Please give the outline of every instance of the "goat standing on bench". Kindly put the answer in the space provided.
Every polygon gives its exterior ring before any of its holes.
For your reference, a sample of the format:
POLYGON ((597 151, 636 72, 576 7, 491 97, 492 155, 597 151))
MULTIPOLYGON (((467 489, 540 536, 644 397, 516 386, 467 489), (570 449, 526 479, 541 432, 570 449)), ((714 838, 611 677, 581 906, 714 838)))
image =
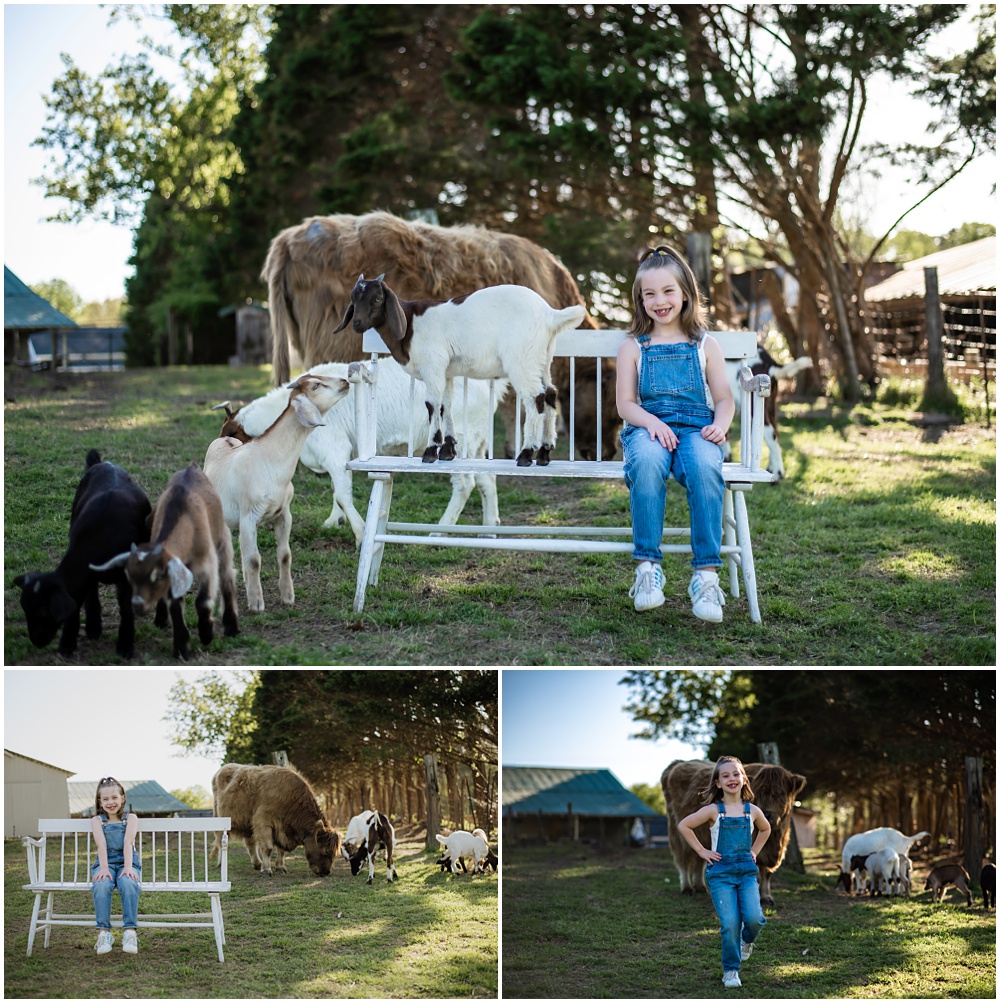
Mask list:
POLYGON ((367 281, 362 273, 354 287, 350 303, 335 334, 351 323, 358 334, 374 327, 404 370, 426 384, 426 403, 430 424, 424 463, 456 458, 456 440, 451 409, 455 376, 483 379, 507 378, 525 406, 524 444, 516 460, 517 466, 530 466, 536 450, 538 466, 548 465, 555 445, 557 392, 550 379, 555 339, 559 334, 577 327, 587 314, 583 305, 555 310, 528 287, 509 285, 489 287, 446 301, 417 302, 399 299, 383 282, 384 274, 367 281))

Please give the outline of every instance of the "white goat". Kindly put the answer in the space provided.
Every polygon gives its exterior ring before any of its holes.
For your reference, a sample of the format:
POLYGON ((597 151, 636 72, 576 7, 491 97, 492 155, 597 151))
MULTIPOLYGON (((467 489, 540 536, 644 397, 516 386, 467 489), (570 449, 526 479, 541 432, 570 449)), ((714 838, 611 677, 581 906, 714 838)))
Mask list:
POLYGON ((541 296, 527 287, 512 285, 491 286, 444 302, 416 302, 399 299, 379 277, 366 281, 362 273, 352 292, 351 301, 335 334, 351 323, 358 334, 374 327, 403 369, 426 384, 429 431, 424 462, 454 459, 456 442, 451 407, 454 379, 459 376, 481 379, 507 377, 525 408, 524 443, 516 461, 518 466, 530 466, 536 450, 538 466, 549 464, 556 440, 557 392, 551 381, 551 366, 556 335, 578 326, 587 315, 583 305, 554 310, 541 296))
POLYGON ((289 540, 291 528, 290 506, 294 492, 291 480, 307 437, 313 429, 323 424, 323 415, 349 392, 347 380, 303 375, 290 385, 288 403, 278 418, 259 436, 246 444, 232 437, 217 438, 209 445, 205 459, 205 472, 221 497, 225 519, 230 528, 239 527, 241 557, 249 611, 263 612, 264 604, 260 578, 261 559, 257 543, 257 528, 262 523, 274 523, 279 571, 279 592, 282 603, 294 604, 289 540))
MULTIPOLYGON (((353 404, 356 387, 351 384, 347 403, 329 410, 323 425, 311 431, 298 459, 309 470, 330 475, 333 494, 332 512, 323 525, 328 528, 348 522, 359 546, 365 521, 352 502, 352 473, 346 465, 357 453, 357 435, 353 404)), ((376 451, 382 455, 406 451, 412 426, 414 437, 426 437, 429 422, 424 403, 425 386, 417 380, 411 403, 411 377, 390 357, 378 363, 379 404, 376 419, 376 451)), ((233 415, 226 402, 215 407, 226 407, 227 418, 219 434, 248 441, 266 430, 285 408, 290 391, 283 386, 249 403, 233 415)), ((452 474, 452 497, 439 523, 455 525, 474 487, 478 488, 482 500, 483 526, 500 525, 495 474, 452 474)), ((485 457, 493 422, 489 407, 489 383, 470 379, 467 398, 468 456, 485 457)), ((348 379, 349 364, 326 363, 312 367, 307 374, 348 379)), ((461 429, 466 413, 465 396, 460 386, 456 393, 457 424, 461 429)), ((498 380, 495 389, 494 410, 507 389, 506 383, 498 380)))
POLYGON ((894 895, 898 894, 899 873, 900 869, 899 856, 889 845, 882 848, 868 855, 865 862, 865 868, 868 872, 872 895, 887 894, 894 895))
POLYGON ((930 834, 926 831, 922 831, 912 836, 907 836, 894 828, 880 827, 866 832, 854 834, 846 840, 842 849, 842 868, 839 880, 845 881, 849 880, 852 856, 867 856, 885 847, 890 847, 900 856, 909 856, 910 846, 930 834))
POLYGON ((454 875, 458 873, 458 859, 464 856, 472 856, 474 863, 473 873, 482 872, 483 864, 490 852, 486 839, 482 836, 462 830, 457 830, 446 837, 437 833, 436 838, 447 856, 451 857, 451 870, 454 875))

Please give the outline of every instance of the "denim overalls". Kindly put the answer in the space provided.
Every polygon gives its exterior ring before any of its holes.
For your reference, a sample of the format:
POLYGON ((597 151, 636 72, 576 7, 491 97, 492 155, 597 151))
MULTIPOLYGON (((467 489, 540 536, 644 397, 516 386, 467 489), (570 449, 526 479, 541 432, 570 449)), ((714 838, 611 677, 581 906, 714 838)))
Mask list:
POLYGON ((624 460, 624 479, 629 489, 635 560, 661 563, 666 483, 671 473, 686 491, 690 512, 692 557, 691 566, 695 569, 721 567, 721 553, 724 483, 722 474, 723 448, 701 437, 701 430, 714 421, 699 353, 700 344, 687 342, 651 346, 648 334, 637 338, 640 348, 637 401, 644 410, 668 424, 679 440, 674 451, 667 450, 643 428, 626 423, 621 435, 624 460))
POLYGON ((715 848, 722 856, 722 860, 706 865, 705 879, 720 921, 723 972, 739 971, 741 959, 740 937, 748 943, 753 943, 766 921, 761 909, 758 882, 758 869, 750 852, 752 843, 752 824, 749 802, 744 802, 744 814, 739 817, 726 816, 724 804, 718 801, 719 819, 718 839, 715 848))
MULTIPOLYGON (((122 904, 123 924, 124 929, 136 929, 140 883, 121 874, 124 868, 124 838, 128 814, 119 822, 109 823, 105 814, 101 813, 104 835, 107 846, 108 869, 111 875, 111 880, 94 881, 100 866, 99 858, 95 859, 92 869, 92 889, 97 929, 111 930, 111 907, 113 891, 117 887, 122 904)), ((138 852, 133 845, 132 862, 133 870, 141 876, 141 866, 138 852)))

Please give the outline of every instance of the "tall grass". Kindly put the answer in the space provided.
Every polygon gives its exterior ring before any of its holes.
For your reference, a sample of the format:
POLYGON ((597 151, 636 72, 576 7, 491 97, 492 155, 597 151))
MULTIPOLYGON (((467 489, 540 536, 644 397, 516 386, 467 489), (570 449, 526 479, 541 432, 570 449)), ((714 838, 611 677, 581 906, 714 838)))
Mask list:
MULTIPOLYGON (((357 555, 349 528, 323 529, 332 504, 329 480, 300 469, 296 477, 292 540, 296 606, 287 610, 278 602, 273 534, 260 533, 266 613, 250 617, 240 581, 241 634, 203 649, 193 638, 194 664, 544 664, 995 665, 995 436, 978 423, 924 430, 901 407, 875 403, 851 409, 788 403, 781 423, 787 478, 780 484, 756 486, 748 497, 763 623, 750 623, 745 596, 729 600, 721 626, 694 620, 685 591, 690 573, 685 558, 665 560, 667 604, 638 616, 628 596, 632 561, 620 555, 553 555, 389 546, 377 588, 369 588, 364 613, 353 613, 357 555)), ((221 423, 211 404, 259 395, 269 386, 269 370, 219 368, 133 371, 73 378, 18 373, 8 379, 5 412, 5 658, 8 664, 64 664, 54 646, 39 652, 29 644, 12 579, 24 570, 53 568, 65 550, 71 500, 89 447, 128 469, 154 500, 174 471, 203 455, 221 423)), ((628 524, 628 495, 623 483, 500 478, 500 513, 504 523, 628 524)), ((446 476, 398 476, 393 492, 393 519, 435 522, 447 505, 451 484, 446 476)), ((118 664, 113 647, 118 614, 109 589, 104 598, 106 633, 97 643, 82 638, 73 664, 118 664)), ((137 632, 135 664, 174 664, 170 636, 143 620, 137 632)), ((673 481, 668 492, 667 524, 688 524, 687 505, 673 481)), ((369 485, 362 476, 355 482, 355 504, 364 512, 369 485)), ((462 520, 479 522, 479 500, 474 494, 462 520)))
MULTIPOLYGON (((226 930, 225 963, 218 962, 212 930, 140 930, 138 955, 123 955, 117 930, 112 954, 95 956, 93 928, 55 928, 47 950, 37 937, 31 958, 25 955, 32 897, 20 888, 27 880, 25 851, 19 840, 5 840, 4 998, 233 998, 496 998, 498 994, 498 882, 495 875, 453 877, 439 872, 433 855, 415 841, 403 841, 397 852, 398 881, 388 885, 382 868, 370 887, 340 859, 329 878, 314 877, 301 850, 286 858, 290 873, 267 879, 253 870, 238 840, 229 858, 232 890, 221 897, 226 930)), ((205 910, 208 896, 158 894, 139 904, 151 912, 205 910)), ((55 898, 57 911, 91 913, 93 906, 87 893, 66 893, 55 898)))
POLYGON ((912 898, 852 899, 834 889, 835 862, 822 863, 817 852, 806 850, 807 874, 799 875, 779 871, 771 884, 777 908, 765 911, 767 921, 751 958, 741 966, 742 990, 723 990, 718 921, 708 895, 682 897, 669 850, 600 850, 593 846, 508 847, 504 849, 502 988, 504 998, 617 998, 640 999, 703 998, 994 998, 996 989, 995 916, 956 898, 934 907, 929 894, 915 891, 912 898))

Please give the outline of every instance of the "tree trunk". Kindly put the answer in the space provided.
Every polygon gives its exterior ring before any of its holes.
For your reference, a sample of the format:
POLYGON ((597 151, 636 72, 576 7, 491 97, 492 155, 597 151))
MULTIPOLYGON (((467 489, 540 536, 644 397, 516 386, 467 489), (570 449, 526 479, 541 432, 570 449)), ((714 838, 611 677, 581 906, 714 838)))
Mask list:
MULTIPOLYGON (((793 818, 789 817, 789 838, 784 859, 781 866, 800 874, 805 874, 805 867, 798 841, 793 818)), ((761 762, 780 766, 780 758, 777 743, 760 743, 757 747, 761 762)))
POLYGON ((436 836, 440 828, 440 801, 438 775, 437 758, 436 754, 428 754, 424 756, 426 800, 426 848, 430 850, 436 850, 438 846, 436 836))
POLYGON ((963 849, 964 866, 974 881, 978 882, 984 853, 983 836, 984 830, 983 795, 983 759, 976 757, 967 757, 965 761, 965 819, 963 849))

